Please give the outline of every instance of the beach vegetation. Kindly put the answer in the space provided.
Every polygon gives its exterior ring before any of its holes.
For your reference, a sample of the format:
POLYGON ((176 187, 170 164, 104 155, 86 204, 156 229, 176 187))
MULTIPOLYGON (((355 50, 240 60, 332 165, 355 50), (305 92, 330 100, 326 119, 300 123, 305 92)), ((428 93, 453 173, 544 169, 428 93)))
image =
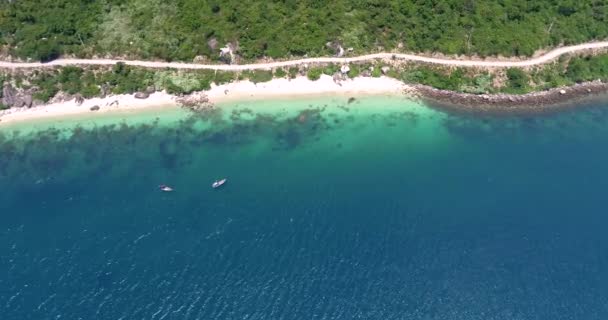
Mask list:
POLYGON ((241 73, 244 78, 249 80, 255 84, 257 83, 272 81, 273 75, 272 71, 268 70, 252 70, 250 71, 244 71, 241 73))
POLYGON ((200 79, 201 77, 196 72, 184 72, 173 70, 162 71, 154 73, 154 86, 157 88, 165 88, 169 94, 187 94, 196 91, 204 90, 205 82, 200 79))
POLYGON ((379 67, 374 67, 371 72, 371 76, 377 78, 382 76, 382 72, 380 67, 378 66, 379 67))
POLYGON ((340 71, 340 66, 336 64, 330 63, 332 64, 329 64, 323 68, 323 74, 327 75, 332 76, 336 73, 340 71))
POLYGON ((285 78, 287 76, 287 72, 282 68, 278 68, 274 70, 274 77, 277 78, 285 78))
POLYGON ((99 96, 101 93, 100 87, 94 84, 93 84, 89 84, 82 86, 82 87, 79 93, 85 98, 91 98, 99 96))
POLYGON ((347 74, 349 78, 354 78, 359 76, 362 70, 362 69, 361 65, 357 64, 350 64, 349 66, 349 70, 347 74))
POLYGON ((570 80, 577 83, 599 79, 603 81, 608 81, 608 55, 600 55, 596 56, 573 57, 569 62, 565 74, 570 80))
POLYGON ((507 85, 504 90, 505 92, 510 93, 527 93, 529 86, 529 76, 522 69, 518 68, 507 68, 506 75, 508 80, 507 85))
POLYGON ((237 77, 236 73, 229 71, 216 71, 214 76, 213 81, 216 85, 219 85, 229 83, 234 81, 237 77))
POLYGON ((288 74, 290 79, 295 79, 299 74, 299 68, 297 67, 290 67, 288 70, 288 74))
POLYGON ((323 69, 318 67, 312 67, 314 68, 310 68, 307 72, 307 78, 310 80, 314 81, 319 80, 321 76, 323 73, 323 69))

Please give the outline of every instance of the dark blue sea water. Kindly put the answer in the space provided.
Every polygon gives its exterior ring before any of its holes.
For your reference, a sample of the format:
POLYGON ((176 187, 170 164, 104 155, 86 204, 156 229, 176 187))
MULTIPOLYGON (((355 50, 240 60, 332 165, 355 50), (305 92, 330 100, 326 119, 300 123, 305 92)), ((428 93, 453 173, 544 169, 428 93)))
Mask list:
POLYGON ((603 102, 556 114, 521 117, 490 117, 448 114, 395 98, 365 98, 350 105, 338 98, 325 100, 242 103, 225 110, 184 117, 173 125, 156 122, 89 127, 66 131, 66 127, 16 135, 10 130, 0 131, 0 319, 485 319, 608 319, 608 104, 603 102), (230 182, 221 190, 210 189, 212 180, 226 176, 230 182), (163 182, 175 188, 173 193, 160 193, 156 187, 163 182))

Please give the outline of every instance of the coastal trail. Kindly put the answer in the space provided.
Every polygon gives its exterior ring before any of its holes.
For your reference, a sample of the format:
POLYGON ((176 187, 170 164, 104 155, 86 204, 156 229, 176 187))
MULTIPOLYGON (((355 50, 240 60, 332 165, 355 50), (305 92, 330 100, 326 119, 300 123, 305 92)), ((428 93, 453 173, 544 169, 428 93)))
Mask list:
POLYGON ((59 59, 44 63, 40 62, 14 62, 0 61, 0 68, 17 69, 39 68, 74 65, 113 65, 120 62, 133 66, 152 68, 197 69, 203 69, 223 71, 235 71, 263 69, 292 66, 301 64, 326 63, 345 63, 366 61, 380 59, 393 59, 452 66, 469 67, 525 67, 543 64, 551 61, 562 55, 585 50, 608 48, 608 41, 593 42, 570 46, 559 47, 539 56, 525 60, 467 60, 436 58, 418 55, 393 53, 378 53, 346 58, 332 57, 326 57, 308 58, 274 62, 236 65, 211 65, 192 63, 169 62, 134 60, 102 59, 59 59))

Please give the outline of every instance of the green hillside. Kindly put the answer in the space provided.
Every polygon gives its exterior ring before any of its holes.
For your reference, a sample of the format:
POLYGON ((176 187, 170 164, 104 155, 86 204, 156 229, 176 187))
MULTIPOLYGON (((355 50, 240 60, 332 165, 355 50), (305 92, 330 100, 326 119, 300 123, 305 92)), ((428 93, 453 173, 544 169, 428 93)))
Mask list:
POLYGON ((22 58, 49 60, 63 54, 72 54, 82 57, 104 54, 137 58, 191 61, 196 56, 206 56, 212 59, 217 59, 220 48, 228 42, 238 43, 238 55, 248 60, 264 57, 310 56, 333 54, 333 50, 325 43, 336 41, 346 48, 352 47, 357 52, 370 52, 382 47, 386 50, 398 48, 403 51, 433 51, 451 54, 506 55, 531 55, 536 49, 565 44, 608 38, 608 0, 325 0, 42 0, 0 0, 0 43, 6 52, 22 58))

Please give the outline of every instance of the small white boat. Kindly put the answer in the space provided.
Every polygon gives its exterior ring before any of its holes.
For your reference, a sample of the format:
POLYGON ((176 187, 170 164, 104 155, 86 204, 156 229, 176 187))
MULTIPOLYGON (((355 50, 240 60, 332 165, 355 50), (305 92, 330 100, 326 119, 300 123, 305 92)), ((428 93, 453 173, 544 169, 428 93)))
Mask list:
POLYGON ((217 180, 212 184, 212 188, 214 188, 214 189, 219 187, 226 183, 227 179, 225 177, 224 179, 218 180, 217 180))
POLYGON ((170 187, 166 185, 162 184, 163 185, 159 185, 159 189, 164 192, 169 192, 173 191, 173 188, 170 187))

